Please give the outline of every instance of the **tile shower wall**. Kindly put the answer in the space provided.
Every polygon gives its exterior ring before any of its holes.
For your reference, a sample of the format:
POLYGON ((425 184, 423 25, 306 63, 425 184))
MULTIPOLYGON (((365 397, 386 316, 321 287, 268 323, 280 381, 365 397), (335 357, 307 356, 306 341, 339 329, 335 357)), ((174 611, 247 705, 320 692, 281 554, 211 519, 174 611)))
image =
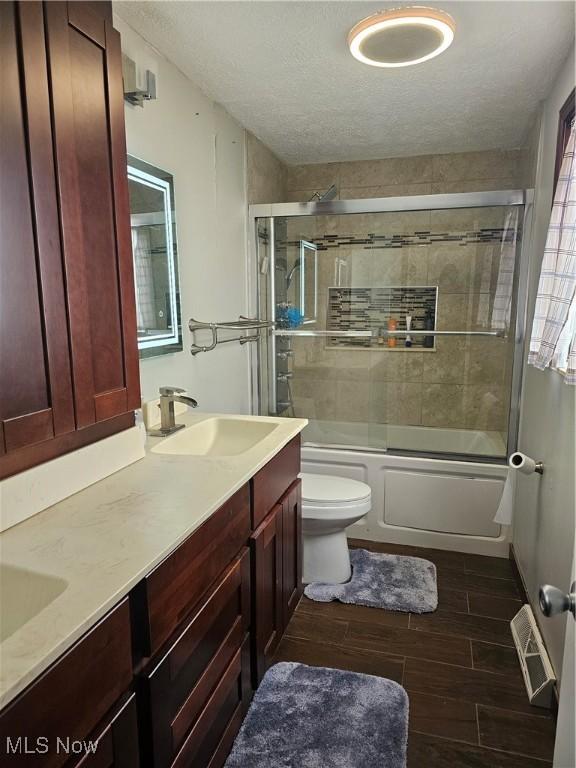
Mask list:
POLYGON ((526 186, 523 174, 527 150, 519 149, 392 158, 373 161, 362 161, 289 166, 288 171, 288 200, 293 201, 308 201, 316 191, 323 191, 333 184, 337 186, 340 199, 350 199, 410 195, 480 191, 500 189, 509 189, 526 186))
MULTIPOLYGON (((288 265, 295 259, 300 237, 318 244, 320 317, 316 326, 326 330, 329 289, 335 286, 349 287, 430 286, 438 287, 437 329, 442 330, 483 330, 493 328, 500 319, 493 300, 502 285, 501 254, 514 258, 514 232, 507 208, 476 209, 294 218, 286 220, 286 240, 278 244, 285 248, 288 265)), ((506 431, 509 393, 511 347, 507 339, 488 337, 438 337, 435 350, 341 349, 332 349, 326 339, 294 339, 292 391, 296 415, 324 420, 370 422, 450 428, 506 431)))

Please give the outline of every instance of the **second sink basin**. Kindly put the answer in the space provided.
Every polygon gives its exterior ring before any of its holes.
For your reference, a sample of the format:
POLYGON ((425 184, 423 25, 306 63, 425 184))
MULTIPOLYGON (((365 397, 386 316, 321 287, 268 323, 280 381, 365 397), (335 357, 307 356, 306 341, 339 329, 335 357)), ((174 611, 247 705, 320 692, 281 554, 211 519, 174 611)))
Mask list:
POLYGON ((32 619, 59 596, 67 588, 67 582, 63 579, 53 576, 17 567, 3 564, 0 568, 0 642, 2 642, 32 619))
POLYGON ((221 417, 212 417, 181 430, 151 449, 153 453, 192 455, 217 456, 235 456, 245 452, 256 445, 275 430, 278 425, 274 423, 233 418, 221 417))

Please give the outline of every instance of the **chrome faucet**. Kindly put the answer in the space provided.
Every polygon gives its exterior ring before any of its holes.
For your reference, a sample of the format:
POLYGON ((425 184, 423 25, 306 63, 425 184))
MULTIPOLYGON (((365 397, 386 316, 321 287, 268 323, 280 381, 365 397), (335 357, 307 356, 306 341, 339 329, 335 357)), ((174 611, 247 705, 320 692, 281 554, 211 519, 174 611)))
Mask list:
POLYGON ((160 398, 159 404, 161 419, 159 429, 149 430, 148 434, 152 436, 167 436, 184 427, 186 425, 175 422, 175 416, 174 403, 177 402, 183 403, 192 408, 196 408, 198 404, 195 399, 185 394, 185 390, 177 387, 164 386, 159 388, 160 398))

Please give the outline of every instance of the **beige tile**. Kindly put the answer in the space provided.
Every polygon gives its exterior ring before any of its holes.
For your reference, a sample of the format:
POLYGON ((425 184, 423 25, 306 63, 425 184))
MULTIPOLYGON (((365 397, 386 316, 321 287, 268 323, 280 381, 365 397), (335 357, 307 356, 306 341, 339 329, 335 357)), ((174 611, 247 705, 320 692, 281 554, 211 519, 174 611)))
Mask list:
POLYGON ((370 418, 372 422, 400 425, 417 425, 421 423, 422 405, 422 384, 416 383, 372 381, 370 391, 370 418))
POLYGON ((310 217, 314 224, 314 233, 316 238, 323 238, 329 235, 339 234, 346 226, 347 216, 324 215, 322 216, 318 216, 310 217))
POLYGON ((472 284, 475 291, 482 293, 489 293, 494 294, 497 288, 498 278, 502 255, 502 247, 498 245, 477 244, 474 248, 475 252, 472 268, 472 284))
POLYGON ((323 192, 333 184, 339 185, 340 164, 336 163, 322 163, 318 164, 288 166, 287 182, 289 191, 294 190, 312 190, 312 194, 316 191, 323 192))
POLYGON ((285 200, 287 202, 309 202, 317 190, 315 189, 288 189, 285 200))
POLYGON ((370 378, 372 382, 393 381, 403 381, 407 383, 418 383, 422 381, 423 373, 423 359, 428 353, 413 351, 391 351, 386 348, 373 350, 370 354, 370 378))
POLYGON ((340 191, 340 199, 345 200, 373 198, 383 198, 401 196, 424 195, 432 194, 432 185, 428 182, 424 183, 398 184, 362 187, 343 187, 340 191))
POLYGON ((467 343, 465 337, 444 338, 436 337, 436 353, 424 354, 423 367, 423 379, 425 383, 440 383, 463 384, 466 378, 467 358, 467 343))
POLYGON ((287 198, 287 167, 276 157, 272 151, 247 130, 246 135, 246 157, 247 195, 249 204, 284 202, 287 198))
POLYGON ((465 424, 467 428, 483 430, 490 430, 505 431, 507 427, 508 398, 507 391, 503 387, 492 384, 477 384, 464 387, 465 424))
POLYGON ((346 286, 350 285, 349 276, 349 250, 345 248, 328 248, 330 249, 318 251, 318 288, 320 292, 327 293, 329 287, 346 286))
POLYGON ((341 380, 336 382, 336 406, 337 420, 357 422, 367 422, 369 418, 369 403, 370 385, 368 381, 343 381, 341 380))
POLYGON ((390 248, 382 249, 378 248, 371 251, 373 255, 372 280, 372 286, 421 286, 429 284, 428 277, 428 246, 415 247, 390 248))
POLYGON ((432 156, 417 156, 415 157, 392 158, 377 160, 346 162, 340 164, 340 181, 342 188, 360 187, 389 186, 401 184, 431 182, 432 178, 432 156))
POLYGON ((361 250, 356 248, 351 251, 348 261, 349 266, 348 277, 350 285, 357 287, 371 287, 373 265, 374 259, 373 252, 368 250, 361 250))
POLYGON ((328 381, 344 381, 367 382, 369 378, 370 366, 369 352, 364 350, 330 349, 325 349, 317 356, 304 359, 295 355, 294 370, 295 377, 308 379, 328 381))
POLYGON ((518 172, 521 159, 521 154, 519 150, 495 150, 488 151, 457 153, 432 156, 432 177, 431 181, 435 182, 480 179, 514 178, 518 172))
POLYGON ((472 275, 476 257, 476 246, 456 245, 448 243, 434 243, 427 247, 428 260, 427 284, 437 286, 441 292, 458 293, 468 292, 472 283, 472 275))
POLYGON ((465 428, 464 407, 464 386, 451 384, 430 384, 423 387, 422 410, 422 424, 426 426, 449 428, 465 428))
POLYGON ((484 228, 500 228, 504 226, 508 212, 506 207, 492 206, 493 207, 431 210, 430 218, 431 222, 430 227, 433 233, 463 234, 478 231, 484 228))
POLYGON ((463 293, 447 293, 439 290, 436 323, 436 330, 469 330, 469 317, 470 311, 468 295, 463 293))
POLYGON ((520 182, 518 178, 513 176, 508 178, 497 178, 466 180, 452 181, 434 181, 430 186, 430 190, 431 194, 448 194, 487 191, 512 190, 519 188, 520 182))
POLYGON ((329 419, 334 419, 336 411, 336 381, 299 379, 295 376, 292 381, 291 385, 295 408, 297 415, 304 418, 329 419))
POLYGON ((470 337, 468 344, 468 354, 466 368, 466 384, 488 384, 505 386, 510 363, 513 350, 506 339, 483 337, 470 337))

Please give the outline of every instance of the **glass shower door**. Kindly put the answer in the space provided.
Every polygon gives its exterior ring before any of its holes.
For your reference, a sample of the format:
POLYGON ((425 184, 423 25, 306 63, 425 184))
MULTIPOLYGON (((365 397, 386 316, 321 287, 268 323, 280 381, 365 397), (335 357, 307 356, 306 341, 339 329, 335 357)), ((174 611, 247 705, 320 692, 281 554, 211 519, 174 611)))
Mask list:
POLYGON ((303 436, 306 443, 331 447, 500 457, 506 455, 513 370, 517 272, 522 205, 329 215, 279 216, 259 220, 260 312, 277 323, 259 367, 267 368, 260 382, 263 412, 308 418, 310 423, 303 436))

